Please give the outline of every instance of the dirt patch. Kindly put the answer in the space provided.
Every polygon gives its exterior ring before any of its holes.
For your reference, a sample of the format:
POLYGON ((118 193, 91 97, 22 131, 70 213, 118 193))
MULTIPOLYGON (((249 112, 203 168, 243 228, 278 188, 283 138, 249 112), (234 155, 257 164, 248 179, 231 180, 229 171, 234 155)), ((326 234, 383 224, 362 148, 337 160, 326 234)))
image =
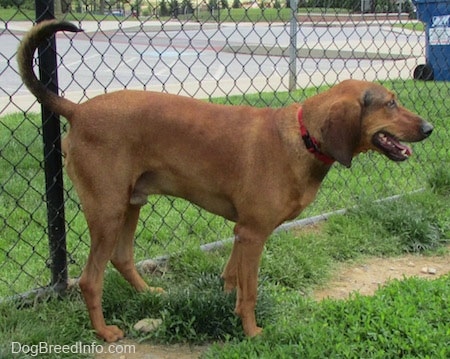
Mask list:
POLYGON ((415 276, 429 279, 433 279, 445 274, 450 273, 450 254, 448 253, 444 256, 427 256, 409 255, 396 258, 375 258, 367 260, 360 264, 344 265, 338 270, 326 287, 318 289, 313 293, 314 298, 318 300, 325 298, 346 299, 350 293, 357 292, 364 295, 371 295, 381 286, 394 279, 415 276))
MULTIPOLYGON (((425 256, 409 255, 396 258, 371 258, 357 264, 346 264, 337 269, 334 275, 326 287, 318 289, 312 293, 315 299, 320 300, 324 298, 345 299, 353 292, 358 292, 364 295, 372 295, 378 288, 391 280, 414 276, 430 279, 434 279, 450 272, 450 252, 443 256, 425 256)), ((116 344, 104 345, 104 353, 95 355, 95 359, 197 359, 206 350, 207 346, 173 345, 169 346, 148 344, 141 344, 128 340, 123 340, 116 344), (134 348, 132 353, 124 353, 127 344, 134 348)))
POLYGON ((107 344, 103 345, 103 353, 95 355, 95 359, 194 359, 199 358, 203 351, 207 350, 206 346, 173 345, 156 345, 145 343, 137 343, 130 340, 121 340, 120 342, 112 344, 107 344))

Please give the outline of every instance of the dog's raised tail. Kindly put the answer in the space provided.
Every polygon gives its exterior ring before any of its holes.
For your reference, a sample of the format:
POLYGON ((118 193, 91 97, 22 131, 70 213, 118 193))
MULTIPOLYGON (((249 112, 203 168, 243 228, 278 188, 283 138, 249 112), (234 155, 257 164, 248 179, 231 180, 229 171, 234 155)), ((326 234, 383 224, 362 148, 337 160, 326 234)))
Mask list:
POLYGON ((39 45, 56 33, 60 31, 79 32, 83 30, 68 22, 53 20, 48 20, 42 22, 35 26, 24 36, 18 49, 17 60, 20 74, 24 83, 31 92, 37 99, 41 103, 52 111, 65 117, 69 117, 76 105, 74 102, 59 96, 50 90, 40 82, 35 73, 33 68, 34 58, 34 54, 39 45))

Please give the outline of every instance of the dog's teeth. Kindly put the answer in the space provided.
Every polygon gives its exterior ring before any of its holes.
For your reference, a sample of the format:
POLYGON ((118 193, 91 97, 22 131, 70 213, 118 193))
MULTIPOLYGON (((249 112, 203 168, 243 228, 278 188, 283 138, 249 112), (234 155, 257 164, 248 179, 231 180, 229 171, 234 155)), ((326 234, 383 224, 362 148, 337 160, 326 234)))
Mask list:
POLYGON ((386 136, 382 133, 379 133, 378 138, 379 136, 379 138, 382 143, 386 143, 388 140, 386 136))

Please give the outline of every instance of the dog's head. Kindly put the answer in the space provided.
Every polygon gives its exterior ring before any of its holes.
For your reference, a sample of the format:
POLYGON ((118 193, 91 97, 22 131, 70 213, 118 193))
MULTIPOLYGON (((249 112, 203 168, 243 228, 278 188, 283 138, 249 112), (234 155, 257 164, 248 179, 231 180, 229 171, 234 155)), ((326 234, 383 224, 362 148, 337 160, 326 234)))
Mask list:
POLYGON ((405 161, 412 153, 411 148, 400 142, 417 142, 426 138, 433 132, 433 126, 419 116, 402 107, 393 93, 380 85, 368 82, 352 80, 347 80, 329 90, 329 95, 333 99, 328 105, 328 117, 321 127, 323 146, 323 150, 343 165, 350 167, 352 158, 359 153, 374 150, 383 154, 393 161, 405 161))

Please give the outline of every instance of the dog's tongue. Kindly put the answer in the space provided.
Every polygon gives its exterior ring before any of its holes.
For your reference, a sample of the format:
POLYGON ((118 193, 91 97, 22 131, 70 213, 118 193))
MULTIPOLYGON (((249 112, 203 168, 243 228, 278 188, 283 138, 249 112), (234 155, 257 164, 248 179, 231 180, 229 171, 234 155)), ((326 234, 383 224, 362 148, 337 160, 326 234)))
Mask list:
POLYGON ((398 151, 402 154, 408 157, 412 155, 412 149, 408 146, 401 143, 397 141, 398 142, 394 142, 395 147, 397 147, 398 151))

